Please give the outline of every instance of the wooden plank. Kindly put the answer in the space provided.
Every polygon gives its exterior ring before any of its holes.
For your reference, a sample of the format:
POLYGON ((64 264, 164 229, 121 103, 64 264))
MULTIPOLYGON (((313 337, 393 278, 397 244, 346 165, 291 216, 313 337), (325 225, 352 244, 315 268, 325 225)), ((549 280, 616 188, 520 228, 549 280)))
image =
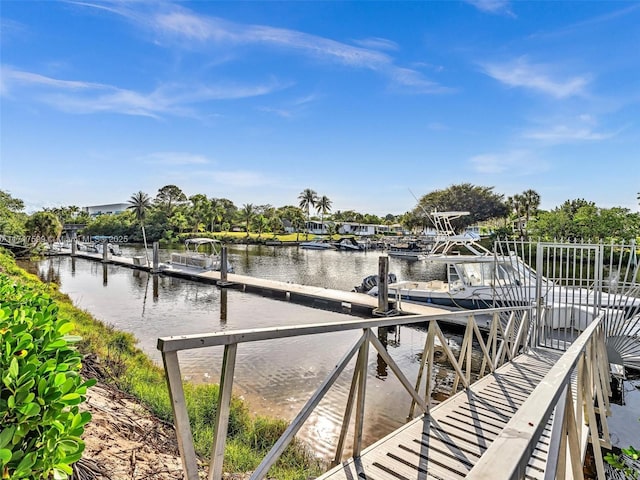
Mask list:
MULTIPOLYGON (((429 417, 420 417, 364 450, 356 465, 352 460, 331 470, 319 478, 332 480, 345 479, 397 479, 412 480, 434 478, 446 479, 463 478, 469 472, 504 429, 546 372, 562 353, 545 351, 516 357, 512 362, 499 368, 495 374, 484 377, 470 388, 433 407, 429 417), (537 378, 529 383, 523 384, 517 380, 520 372, 534 370, 537 378)), ((525 478, 543 478, 549 447, 550 418, 549 424, 545 426, 540 441, 535 447, 525 471, 525 478)))

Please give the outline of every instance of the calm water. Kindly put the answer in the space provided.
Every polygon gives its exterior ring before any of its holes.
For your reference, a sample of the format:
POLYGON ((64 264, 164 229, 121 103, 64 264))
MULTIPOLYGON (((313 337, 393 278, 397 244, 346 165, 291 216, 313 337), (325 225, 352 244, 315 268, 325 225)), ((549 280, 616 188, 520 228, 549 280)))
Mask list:
MULTIPOLYGON (((308 307, 186 280, 149 274, 136 270, 79 259, 57 257, 40 261, 35 266, 42 279, 57 282, 79 307, 87 310, 106 323, 135 335, 141 348, 161 365, 161 357, 155 346, 159 337, 226 330, 353 320, 352 316, 308 307)), ((359 331, 241 344, 238 349, 234 392, 248 400, 252 412, 292 419, 340 359, 360 335, 359 331)), ((292 247, 241 246, 230 250, 230 259, 237 273, 310 285, 349 290, 364 277, 377 271, 379 252, 349 252, 304 250, 292 247)), ((403 424, 411 402, 399 382, 373 350, 369 358, 369 376, 367 390, 365 441, 369 443, 403 424)), ((319 456, 326 458, 333 454, 353 371, 351 364, 308 421, 300 437, 313 442, 319 456)), ((400 327, 394 331, 379 333, 390 353, 411 381, 415 380, 426 333, 422 328, 400 327)), ((222 355, 221 347, 180 352, 181 369, 184 377, 196 382, 218 382, 222 355)), ((435 272, 426 272, 426 262, 413 262, 391 258, 390 269, 400 279, 432 279, 435 272)), ((452 380, 451 371, 444 366, 436 367, 438 381, 444 386, 452 380)), ((460 335, 449 333, 449 342, 456 348, 461 342, 460 335)), ((133 246, 122 249, 126 257, 140 252, 133 246)), ((167 260, 170 252, 162 251, 167 260)))

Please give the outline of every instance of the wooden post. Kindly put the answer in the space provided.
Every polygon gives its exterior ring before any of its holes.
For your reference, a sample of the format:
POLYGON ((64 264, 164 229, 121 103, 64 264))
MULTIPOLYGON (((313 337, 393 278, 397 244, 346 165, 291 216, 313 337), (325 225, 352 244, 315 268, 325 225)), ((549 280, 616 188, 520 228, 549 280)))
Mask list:
POLYGON ((153 294, 153 301, 157 303, 159 296, 159 279, 158 275, 154 275, 152 276, 153 294))
POLYGON ((104 239, 103 242, 103 256, 102 261, 103 263, 107 263, 108 261, 108 256, 109 252, 108 245, 108 239, 104 239))
POLYGON ((72 238, 71 243, 71 255, 72 257, 76 256, 77 246, 77 242, 76 238, 72 238))
POLYGON ((379 259, 378 288, 378 307, 373 311, 374 315, 387 316, 392 315, 396 313, 394 309, 390 307, 389 302, 388 291, 389 269, 389 258, 386 256, 380 256, 379 259))
POLYGON ((152 246, 153 250, 153 255, 152 272, 154 273, 159 271, 159 242, 155 241, 152 246))
POLYGON ((227 279, 227 247, 223 246, 221 250, 221 265, 220 269, 221 275, 221 281, 226 283, 227 279))
POLYGON ((227 280, 228 268, 228 257, 227 246, 222 246, 220 254, 220 280, 217 285, 223 288, 232 284, 227 280))

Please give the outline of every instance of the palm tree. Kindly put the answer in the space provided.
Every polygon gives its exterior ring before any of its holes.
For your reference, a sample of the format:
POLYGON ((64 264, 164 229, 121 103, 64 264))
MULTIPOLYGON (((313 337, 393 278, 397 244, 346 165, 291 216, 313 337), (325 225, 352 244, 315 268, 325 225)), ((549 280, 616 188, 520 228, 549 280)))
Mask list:
POLYGON ((318 199, 315 207, 317 212, 321 213, 321 223, 323 226, 323 220, 324 216, 331 211, 332 201, 325 195, 324 195, 318 199))
POLYGON ((137 221, 141 226, 143 237, 145 251, 145 255, 147 262, 147 267, 150 264, 148 254, 148 250, 145 230, 144 225, 144 219, 145 219, 147 210, 151 207, 151 199, 146 193, 139 191, 131 196, 128 202, 130 205, 126 208, 133 210, 137 221))
POLYGON ((57 240, 62 232, 63 226, 59 218, 51 211, 44 210, 33 214, 32 214, 26 222, 25 227, 30 234, 36 239, 36 244, 41 242, 39 240, 52 241, 57 240))
POLYGON ((250 223, 256 213, 255 208, 253 204, 244 204, 242 208, 239 212, 240 219, 245 222, 246 226, 247 237, 249 236, 250 230, 250 223))
POLYGON ((540 196, 535 190, 530 189, 523 192, 521 196, 523 203, 523 208, 526 218, 527 224, 531 215, 536 212, 540 204, 540 196))
POLYGON ((301 209, 306 209, 307 215, 307 238, 308 236, 308 224, 310 220, 310 208, 315 206, 318 199, 317 193, 313 189, 308 188, 301 192, 298 198, 300 201, 299 205, 301 209))

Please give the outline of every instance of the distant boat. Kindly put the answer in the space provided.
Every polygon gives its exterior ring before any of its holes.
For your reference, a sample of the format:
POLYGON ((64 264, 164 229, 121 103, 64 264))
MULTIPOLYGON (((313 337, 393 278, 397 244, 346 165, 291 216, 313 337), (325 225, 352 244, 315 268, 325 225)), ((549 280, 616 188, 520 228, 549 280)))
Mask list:
MULTIPOLYGON (((539 297, 550 299, 549 306, 568 318, 585 317, 584 305, 596 305, 606 308, 613 307, 620 303, 621 296, 611 295, 586 289, 559 285, 538 274, 514 252, 503 254, 492 253, 479 243, 479 236, 472 234, 456 234, 450 222, 470 212, 435 212, 431 214, 435 222, 437 233, 435 244, 428 254, 419 254, 416 247, 407 246, 400 255, 423 255, 428 263, 444 265, 445 278, 426 281, 402 281, 388 284, 390 297, 399 297, 404 301, 468 309, 521 306, 535 304, 539 297), (460 253, 461 248, 467 250, 469 254, 460 253)), ((640 298, 629 296, 624 301, 626 311, 640 311, 640 298)), ((368 276, 356 290, 376 296, 378 292, 377 284, 369 289, 368 276)), ((389 249, 388 256, 394 256, 389 249)))
MULTIPOLYGON (((185 241, 185 252, 172 252, 169 266, 173 269, 187 269, 190 271, 198 270, 209 271, 220 271, 222 263, 221 260, 221 251, 223 244, 219 240, 208 238, 192 238, 185 241), (205 248, 209 248, 211 252, 204 252, 205 248)), ((227 272, 232 273, 234 268, 227 261, 227 272)))
POLYGON ((303 249, 326 250, 331 250, 331 249, 335 250, 337 248, 327 240, 314 240, 312 241, 304 242, 300 243, 299 247, 303 249))
POLYGON ((365 246, 357 242, 354 238, 350 237, 345 237, 339 241, 334 243, 335 247, 340 250, 357 251, 361 251, 365 249, 365 246))
POLYGON ((390 246, 387 253, 389 257, 402 258, 413 260, 424 260, 427 256, 429 252, 427 248, 414 241, 408 241, 410 242, 394 244, 390 246))

